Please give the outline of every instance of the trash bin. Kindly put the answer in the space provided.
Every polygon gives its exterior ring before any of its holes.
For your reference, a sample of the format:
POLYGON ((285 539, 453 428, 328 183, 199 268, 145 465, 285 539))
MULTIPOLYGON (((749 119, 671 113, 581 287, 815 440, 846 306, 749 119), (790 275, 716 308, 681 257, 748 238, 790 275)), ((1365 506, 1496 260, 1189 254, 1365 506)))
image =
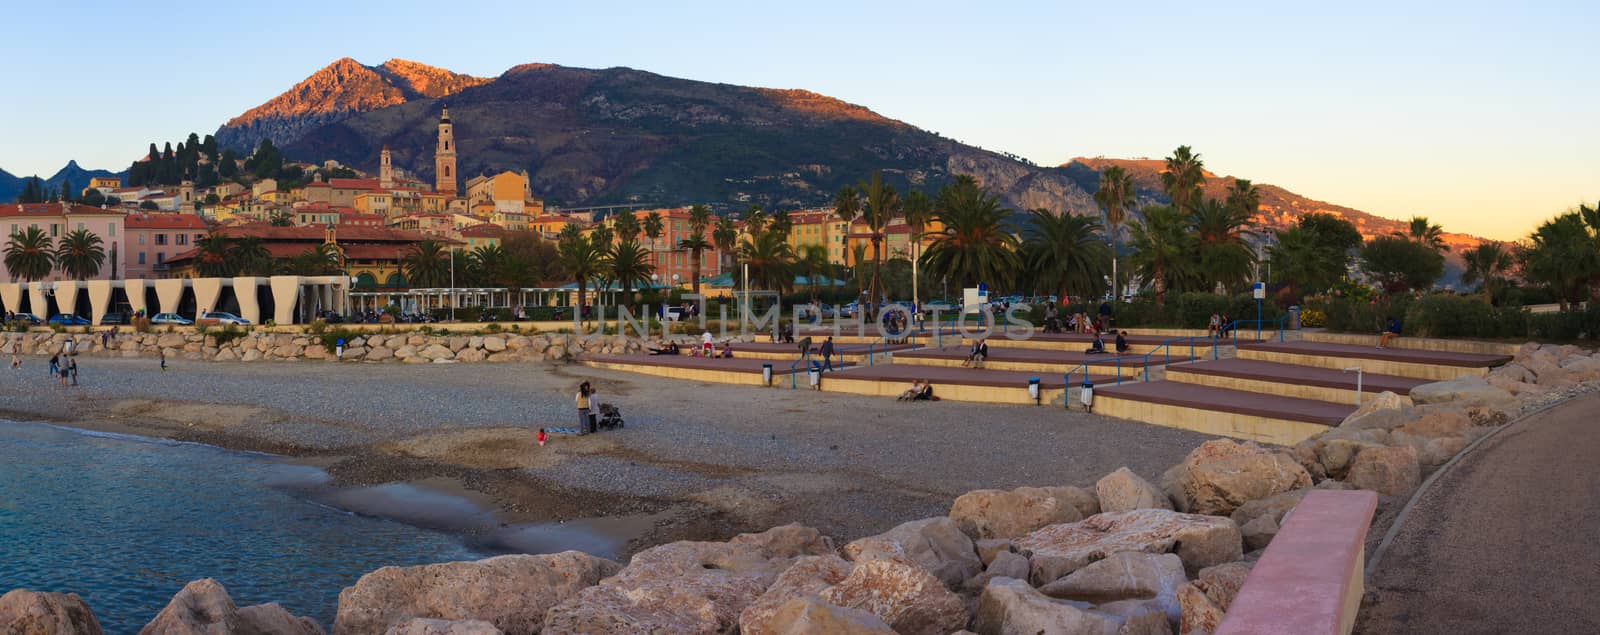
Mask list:
POLYGON ((1037 377, 1030 377, 1028 381, 1028 391, 1029 397, 1035 400, 1036 404, 1040 403, 1041 399, 1041 380, 1037 377))
POLYGON ((808 373, 808 377, 810 385, 813 389, 820 389, 820 381, 822 373, 822 365, 818 362, 812 360, 808 373))
POLYGON ((773 371, 773 367, 771 363, 764 363, 762 368, 763 386, 772 386, 773 371))
POLYGON ((1301 326, 1301 321, 1300 317, 1301 309, 1298 305, 1289 307, 1289 316, 1287 328, 1291 330, 1300 330, 1301 326))
POLYGON ((1084 406, 1085 410, 1092 410, 1094 383, 1086 380, 1081 384, 1080 399, 1080 403, 1084 406))

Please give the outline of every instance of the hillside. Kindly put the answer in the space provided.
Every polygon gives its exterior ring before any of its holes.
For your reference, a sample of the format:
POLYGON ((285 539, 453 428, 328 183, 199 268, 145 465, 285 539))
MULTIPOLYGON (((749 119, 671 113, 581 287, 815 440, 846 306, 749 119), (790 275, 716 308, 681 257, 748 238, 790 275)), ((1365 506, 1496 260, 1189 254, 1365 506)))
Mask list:
POLYGON ((365 66, 349 58, 341 58, 298 83, 289 90, 227 122, 216 134, 219 145, 249 152, 264 138, 271 137, 277 146, 287 144, 312 129, 360 113, 400 104, 414 99, 443 97, 486 80, 404 60, 392 59, 376 67, 365 66))
MULTIPOLYGON (((70 181, 75 194, 87 185, 91 177, 119 176, 124 174, 101 169, 92 170, 83 168, 74 161, 70 162, 44 181, 46 187, 59 187, 65 181, 70 181)), ((14 201, 23 190, 25 177, 14 176, 4 170, 0 170, 0 201, 14 201)))

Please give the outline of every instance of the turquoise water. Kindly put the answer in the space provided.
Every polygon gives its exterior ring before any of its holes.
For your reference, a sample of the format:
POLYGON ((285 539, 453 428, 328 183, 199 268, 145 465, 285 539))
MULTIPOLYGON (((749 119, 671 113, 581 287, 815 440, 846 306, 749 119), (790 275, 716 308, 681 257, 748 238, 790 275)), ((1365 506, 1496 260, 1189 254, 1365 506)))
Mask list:
POLYGON ((300 488, 283 485, 307 482, 309 468, 267 455, 234 452, 208 446, 115 435, 90 434, 47 425, 0 421, 0 593, 15 588, 78 593, 87 600, 107 634, 136 633, 188 582, 205 576, 219 579, 239 606, 277 601, 296 614, 310 615, 331 629, 338 593, 364 573, 380 567, 479 558, 485 555, 452 536, 382 519, 348 513, 308 499, 300 488))

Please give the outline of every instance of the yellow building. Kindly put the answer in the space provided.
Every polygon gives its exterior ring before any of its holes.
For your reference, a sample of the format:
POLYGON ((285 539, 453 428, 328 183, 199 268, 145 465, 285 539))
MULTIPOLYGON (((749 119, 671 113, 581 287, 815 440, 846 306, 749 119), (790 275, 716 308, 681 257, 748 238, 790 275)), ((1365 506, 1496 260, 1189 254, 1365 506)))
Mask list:
POLYGON ((391 216, 393 194, 386 191, 366 191, 358 193, 354 197, 352 207, 361 213, 382 215, 386 217, 391 216))
POLYGON ((528 227, 546 238, 554 238, 563 230, 570 221, 569 217, 557 215, 541 215, 530 219, 528 227))
POLYGON ((827 248, 829 262, 833 264, 845 264, 846 230, 848 225, 839 219, 832 210, 800 210, 789 213, 793 228, 789 236, 789 244, 796 254, 802 255, 807 247, 820 246, 827 248))
POLYGON ((529 216, 523 212, 495 211, 489 217, 489 222, 506 230, 511 231, 526 231, 529 227, 529 216))

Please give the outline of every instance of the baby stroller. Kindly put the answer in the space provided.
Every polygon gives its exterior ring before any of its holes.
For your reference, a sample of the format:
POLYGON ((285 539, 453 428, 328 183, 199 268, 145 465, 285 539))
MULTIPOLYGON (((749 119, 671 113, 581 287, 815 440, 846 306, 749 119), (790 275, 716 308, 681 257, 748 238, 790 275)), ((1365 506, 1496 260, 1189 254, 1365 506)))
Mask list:
POLYGON ((604 430, 625 428, 625 422, 618 409, 613 405, 606 403, 602 403, 599 408, 600 412, 600 418, 598 424, 599 429, 604 430))

